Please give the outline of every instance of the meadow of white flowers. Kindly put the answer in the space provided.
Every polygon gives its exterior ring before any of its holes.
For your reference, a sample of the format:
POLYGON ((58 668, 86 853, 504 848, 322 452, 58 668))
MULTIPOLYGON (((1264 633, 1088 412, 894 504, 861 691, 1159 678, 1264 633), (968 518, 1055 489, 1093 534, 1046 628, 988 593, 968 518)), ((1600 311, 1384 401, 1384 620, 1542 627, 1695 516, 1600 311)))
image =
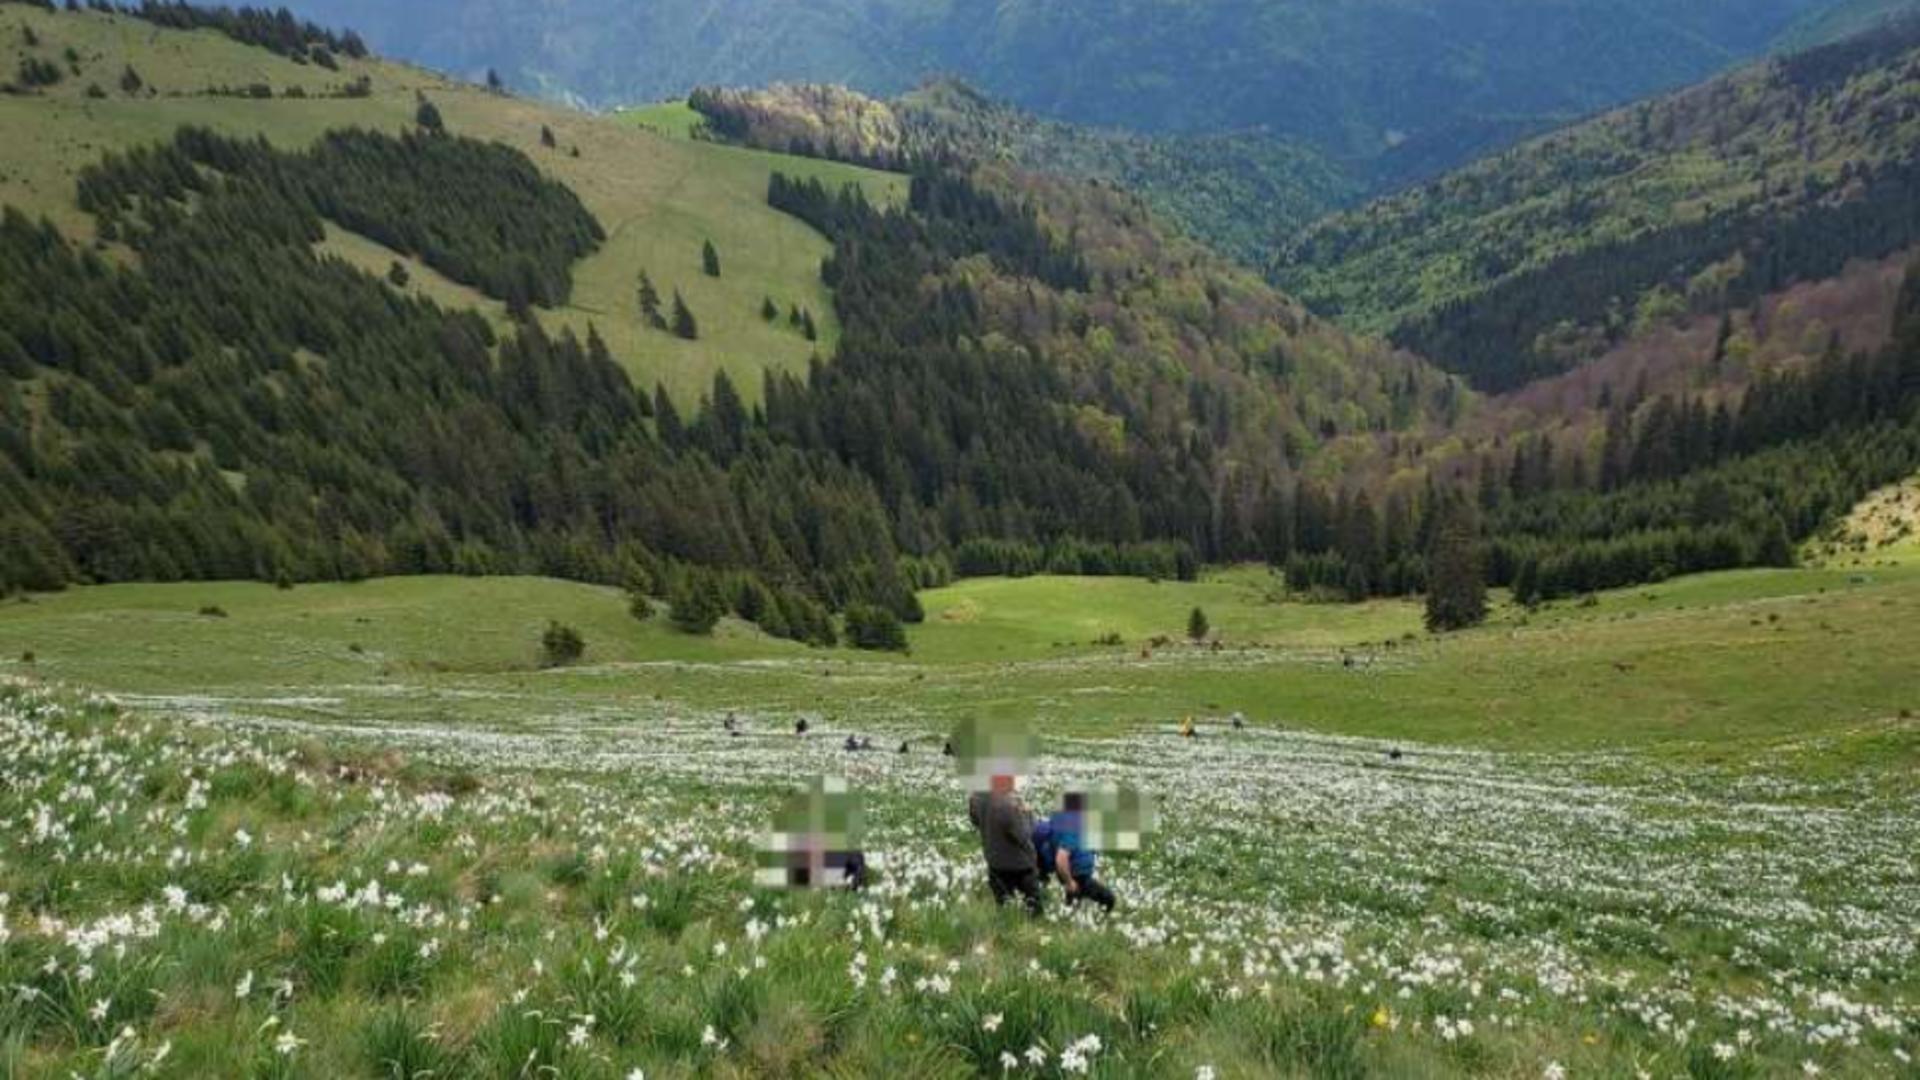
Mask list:
POLYGON ((1252 729, 1181 740, 1171 728, 1112 739, 1047 738, 1025 797, 1040 808, 1084 782, 1123 781, 1159 797, 1162 827, 1140 853, 1103 860, 1122 905, 1110 918, 1053 907, 1040 922, 991 907, 951 761, 909 721, 870 729, 876 750, 848 754, 835 730, 793 735, 792 716, 750 716, 737 738, 715 716, 555 717, 510 728, 352 717, 313 701, 145 700, 125 703, 22 683, 0 687, 0 1071, 47 1076, 1178 1076, 1913 1076, 1920 1047, 1920 800, 1859 787, 1657 764, 1628 755, 1529 756, 1407 747, 1252 729), (752 888, 753 849, 778 794, 815 774, 843 775, 866 797, 877 882, 865 893, 798 894, 752 888))

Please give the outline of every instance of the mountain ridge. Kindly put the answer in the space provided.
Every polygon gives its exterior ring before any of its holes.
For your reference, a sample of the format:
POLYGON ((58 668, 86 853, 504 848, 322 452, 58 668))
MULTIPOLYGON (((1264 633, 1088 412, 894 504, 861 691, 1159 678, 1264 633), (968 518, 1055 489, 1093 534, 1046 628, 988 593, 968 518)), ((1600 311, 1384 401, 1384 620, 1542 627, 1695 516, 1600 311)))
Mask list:
POLYGON ((1340 160, 1380 164, 1389 183, 1458 163, 1468 154, 1647 93, 1688 83, 1774 47, 1778 36, 1846 0, 1709 0, 1680 7, 1650 0, 1538 5, 1490 0, 1451 5, 1366 0, 1335 6, 1231 0, 1200 6, 1167 0, 1009 0, 843 0, 794 7, 763 0, 671 0, 638 8, 605 0, 575 0, 546 8, 438 0, 402 6, 366 0, 305 0, 301 13, 359 27, 386 51, 476 78, 495 67, 512 82, 601 107, 682 96, 698 85, 760 86, 779 81, 842 83, 881 97, 904 93, 928 76, 952 74, 1039 115, 1090 125, 1156 132, 1216 133, 1261 128, 1312 144, 1340 160), (1368 71, 1364 85, 1342 73, 1368 71))

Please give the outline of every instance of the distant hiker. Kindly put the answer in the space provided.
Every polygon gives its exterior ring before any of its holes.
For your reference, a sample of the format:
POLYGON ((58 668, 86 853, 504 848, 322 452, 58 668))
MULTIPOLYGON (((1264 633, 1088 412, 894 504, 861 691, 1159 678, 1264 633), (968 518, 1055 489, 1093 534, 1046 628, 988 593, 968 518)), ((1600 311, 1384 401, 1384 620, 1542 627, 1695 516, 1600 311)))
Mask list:
POLYGON ((730 733, 738 734, 738 721, 735 713, 729 711, 726 715, 723 721, 723 729, 730 733))
POLYGON ((910 749, 910 742, 903 740, 899 745, 897 752, 902 755, 908 754, 910 749))
POLYGON ((1196 737, 1197 731, 1193 718, 1190 715, 1184 718, 1180 730, 1180 734, 1183 738, 1192 739, 1196 737))
POLYGON ((943 749, 943 756, 951 758, 955 756, 955 748, 952 739, 950 738, 946 740, 943 749))
POLYGON ((1397 746, 1389 750, 1387 754, 1389 760, 1397 762, 1403 759, 1403 752, 1397 746))
POLYGON ((859 748, 864 751, 873 749, 872 737, 866 736, 861 739, 859 748))
POLYGON ((1034 846, 1032 817, 1015 793, 1015 776, 1002 773, 992 775, 990 790, 974 793, 969 800, 969 817, 980 836, 991 889, 997 904, 1004 905, 1016 892, 1023 897, 1029 911, 1035 915, 1041 914, 1045 906, 1041 891, 1038 857, 1034 846))
POLYGON ((858 739, 850 733, 846 738, 844 744, 844 749, 849 752, 856 752, 861 749, 861 745, 858 739))
POLYGON ((796 735, 804 735, 808 733, 810 726, 809 721, 803 717, 796 721, 794 729, 796 735))
POLYGON ((1074 905, 1085 899, 1100 905, 1104 911, 1111 912, 1117 900, 1111 889, 1095 877, 1096 853, 1088 846, 1084 824, 1087 799, 1084 793, 1070 792, 1065 797, 1065 809, 1033 827, 1037 861, 1062 882, 1068 905, 1074 905))
POLYGON ((1233 730, 1238 731, 1244 730, 1246 725, 1244 713, 1237 711, 1232 714, 1230 722, 1233 730))

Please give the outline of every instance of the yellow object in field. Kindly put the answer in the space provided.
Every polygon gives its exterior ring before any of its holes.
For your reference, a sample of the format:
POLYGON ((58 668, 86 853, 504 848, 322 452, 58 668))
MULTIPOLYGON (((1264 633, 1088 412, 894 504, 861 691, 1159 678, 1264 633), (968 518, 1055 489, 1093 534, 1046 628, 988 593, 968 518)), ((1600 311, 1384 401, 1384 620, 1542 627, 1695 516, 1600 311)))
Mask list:
POLYGON ((1181 735, 1186 738, 1193 738, 1195 735, 1195 726, 1191 716, 1187 716, 1183 721, 1181 728, 1181 735))

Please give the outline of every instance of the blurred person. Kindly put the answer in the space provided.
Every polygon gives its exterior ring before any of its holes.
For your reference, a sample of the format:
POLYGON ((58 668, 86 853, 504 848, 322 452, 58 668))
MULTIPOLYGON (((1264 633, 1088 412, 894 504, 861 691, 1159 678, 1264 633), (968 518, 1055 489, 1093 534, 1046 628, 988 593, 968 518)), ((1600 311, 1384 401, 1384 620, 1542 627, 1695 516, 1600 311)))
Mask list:
POLYGON ((1023 898, 1029 912, 1037 916, 1045 910, 1038 859, 1033 842, 1033 816, 1017 795, 1017 780, 1033 756, 1035 740, 1030 730, 1019 726, 986 724, 969 721, 954 736, 958 768, 969 787, 968 817, 980 837, 990 887, 997 904, 1005 905, 1016 894, 1023 898))

